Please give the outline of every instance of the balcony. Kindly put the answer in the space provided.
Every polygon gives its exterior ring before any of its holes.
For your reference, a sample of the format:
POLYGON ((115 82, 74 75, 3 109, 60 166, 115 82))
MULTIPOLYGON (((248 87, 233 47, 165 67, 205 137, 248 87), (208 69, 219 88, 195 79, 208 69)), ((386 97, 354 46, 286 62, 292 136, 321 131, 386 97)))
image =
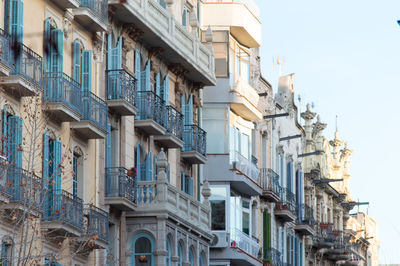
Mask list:
POLYGON ((206 146, 206 132, 201 128, 197 125, 184 125, 183 137, 184 141, 184 146, 181 152, 181 157, 185 160, 192 164, 203 164, 207 161, 206 146))
POLYGON ((109 4, 114 10, 114 16, 118 18, 122 24, 133 24, 144 33, 140 38, 151 47, 152 46, 162 48, 167 58, 169 64, 180 64, 188 72, 185 76, 194 82, 200 82, 206 85, 214 85, 216 81, 214 65, 214 57, 211 51, 207 48, 196 38, 177 22, 172 14, 161 6, 156 0, 131 0, 122 2, 119 0, 109 0, 109 4))
POLYGON ((236 228, 235 228, 231 230, 231 242, 236 242, 231 244, 231 247, 237 247, 249 254, 255 258, 259 258, 260 246, 257 241, 253 239, 248 235, 240 230, 236 228))
POLYGON ((128 211, 136 209, 136 180, 132 177, 128 175, 128 170, 123 167, 114 167, 110 168, 106 168, 106 192, 105 203, 113 207, 122 211, 128 211))
POLYGON ((275 205, 275 216, 285 222, 294 222, 296 218, 296 212, 295 195, 290 191, 286 188, 282 190, 282 199, 280 202, 275 205))
POLYGON ((261 169, 261 185, 263 189, 262 197, 267 201, 276 203, 279 202, 282 188, 279 184, 279 175, 269 168, 265 168, 261 169))
POLYGON ((107 102, 109 109, 113 111, 117 114, 123 116, 136 115, 137 109, 135 106, 135 101, 134 97, 136 89, 136 79, 124 69, 119 70, 107 70, 107 102))
POLYGON ((257 92, 253 87, 248 84, 248 81, 243 80, 242 78, 238 78, 233 85, 233 89, 230 91, 230 95, 231 109, 244 118, 250 121, 254 121, 261 120, 263 116, 261 110, 259 110, 257 106, 259 100, 259 96, 257 92))
POLYGON ((240 1, 246 3, 236 3, 231 0, 224 0, 218 2, 214 0, 208 0, 203 2, 202 9, 202 15, 201 20, 203 25, 211 25, 211 27, 225 27, 229 26, 231 34, 242 44, 250 48, 260 47, 261 43, 261 23, 258 18, 257 9, 254 4, 248 6, 248 1, 240 1), (224 16, 220 16, 221 12, 223 12, 224 16))
POLYGON ((84 230, 83 221, 83 203, 82 199, 67 192, 63 190, 62 191, 54 192, 54 194, 47 194, 45 197, 42 220, 41 228, 47 230, 51 235, 72 236, 80 236, 84 230))
POLYGON ((107 134, 107 122, 108 110, 107 103, 89 91, 82 91, 82 98, 83 110, 82 117, 80 122, 73 122, 69 125, 72 128, 82 136, 87 139, 104 139, 107 134))
MULTIPOLYGON (((37 54, 32 50, 23 44, 21 43, 17 43, 14 48, 10 45, 13 52, 9 54, 13 57, 11 57, 12 67, 11 71, 8 76, 0 77, 0 84, 7 90, 11 93, 19 97, 26 96, 32 96, 37 94, 39 89, 42 87, 42 57, 37 54)), ((3 43, 4 45, 4 38, 3 43)))
POLYGON ((10 37, 4 30, 0 29, 0 76, 9 76, 13 68, 13 55, 10 44, 10 37))
POLYGON ((41 179, 30 172, 20 168, 12 167, 7 168, 7 184, 8 194, 11 195, 10 199, 8 204, 2 205, 0 208, 5 209, 11 211, 16 211, 19 213, 27 213, 32 216, 39 217, 41 213, 42 209, 42 183, 41 179))
POLYGON ((263 248, 264 256, 264 262, 268 263, 266 264, 269 265, 282 265, 282 257, 281 252, 274 248, 263 248))
POLYGON ((4 157, 0 155, 0 204, 3 203, 9 203, 9 202, 11 195, 9 192, 8 188, 9 186, 7 182, 8 178, 7 178, 10 167, 10 165, 5 157, 4 157))
POLYGON ((156 181, 137 181, 137 203, 138 207, 134 213, 140 216, 147 215, 154 215, 154 213, 164 213, 168 215, 169 219, 175 220, 177 222, 211 238, 212 236, 209 228, 210 220, 210 209, 208 205, 199 202, 192 197, 169 183, 159 183, 156 181), (164 193, 157 193, 160 191, 164 193))
POLYGON ((46 105, 46 110, 49 115, 57 119, 62 122, 69 121, 79 121, 82 116, 82 104, 81 89, 79 84, 70 77, 63 73, 44 73, 44 79, 43 77, 44 86, 43 101, 46 105))
POLYGON ((164 101, 157 95, 151 91, 137 91, 135 97, 137 102, 138 112, 135 118, 135 127, 140 129, 145 132, 151 135, 161 135, 165 134, 166 130, 167 122, 167 108, 164 101))
POLYGON ((313 211, 313 209, 309 206, 305 204, 302 204, 298 206, 298 215, 296 223, 295 230, 299 233, 303 235, 313 235, 315 234, 315 230, 316 222, 314 218, 313 211))
POLYGON ((183 115, 172 106, 166 106, 166 114, 165 112, 166 118, 164 119, 166 122, 165 126, 167 131, 162 135, 158 135, 154 136, 154 140, 157 141, 168 148, 182 148, 184 144, 183 139, 183 115))
POLYGON ((63 9, 72 8, 78 8, 80 5, 81 4, 81 0, 50 0, 53 2, 61 8, 63 9))
POLYGON ((333 248, 335 243, 336 238, 333 233, 333 224, 331 223, 319 223, 317 227, 317 231, 314 237, 313 245, 317 248, 333 248))
POLYGON ((80 0, 80 4, 79 8, 75 8, 73 11, 75 19, 87 29, 94 32, 105 31, 107 30, 108 18, 108 0, 80 0))
POLYGON ((91 204, 85 205, 84 212, 84 223, 86 226, 86 231, 83 237, 80 237, 78 241, 85 244, 82 249, 85 251, 89 251, 95 249, 105 249, 108 247, 109 235, 109 218, 108 213, 96 207, 91 204))
POLYGON ((208 180, 214 182, 229 182, 233 190, 245 196, 260 196, 262 193, 262 187, 258 184, 259 171, 256 165, 236 151, 231 151, 231 153, 215 154, 207 154, 207 160, 204 167, 204 176, 207 176, 208 180))

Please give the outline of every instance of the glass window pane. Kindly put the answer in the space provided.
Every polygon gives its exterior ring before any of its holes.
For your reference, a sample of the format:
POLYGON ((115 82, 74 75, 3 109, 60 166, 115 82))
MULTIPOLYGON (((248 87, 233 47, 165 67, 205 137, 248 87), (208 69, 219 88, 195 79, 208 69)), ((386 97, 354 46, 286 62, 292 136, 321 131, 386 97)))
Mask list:
POLYGON ((240 63, 240 73, 242 80, 247 82, 250 83, 249 67, 249 63, 245 61, 242 60, 240 63))
POLYGON ((245 212, 242 212, 242 231, 247 234, 249 234, 249 213, 245 212))
POLYGON ((241 147, 240 151, 243 156, 248 159, 249 159, 249 136, 246 134, 241 134, 241 147))
POLYGON ((225 230, 225 200, 212 200, 210 201, 211 205, 212 217, 212 222, 211 227, 212 225, 212 230, 225 230))
POLYGON ((225 199, 227 196, 227 188, 225 187, 211 187, 211 197, 212 199, 217 198, 221 198, 225 199))
POLYGON ((140 238, 136 240, 135 245, 135 253, 150 253, 152 252, 151 247, 151 242, 148 238, 144 237, 140 237, 140 238))

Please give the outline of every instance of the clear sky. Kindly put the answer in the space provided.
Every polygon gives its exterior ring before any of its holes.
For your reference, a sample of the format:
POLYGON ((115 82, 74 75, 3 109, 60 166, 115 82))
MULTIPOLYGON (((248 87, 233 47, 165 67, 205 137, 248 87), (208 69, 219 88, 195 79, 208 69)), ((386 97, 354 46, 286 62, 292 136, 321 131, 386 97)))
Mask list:
MULTIPOLYGON (((286 69, 282 69, 284 74, 295 72, 295 93, 301 95, 304 109, 306 102, 314 102, 316 112, 320 113, 322 121, 329 124, 324 134, 332 138, 335 127, 335 116, 338 115, 339 137, 349 142, 349 148, 354 149, 351 161, 351 188, 353 200, 370 201, 369 213, 379 224, 379 231, 381 242, 380 263, 400 263, 400 176, 399 172, 400 158, 398 154, 400 150, 400 109, 400 28, 396 22, 400 17, 400 0, 337 0, 333 1, 319 0, 255 0, 261 11, 261 21, 263 25, 263 41, 261 51, 263 75, 276 87, 277 71, 272 69, 272 57, 286 57, 286 69)), ((366 211, 366 207, 359 210, 366 211)))

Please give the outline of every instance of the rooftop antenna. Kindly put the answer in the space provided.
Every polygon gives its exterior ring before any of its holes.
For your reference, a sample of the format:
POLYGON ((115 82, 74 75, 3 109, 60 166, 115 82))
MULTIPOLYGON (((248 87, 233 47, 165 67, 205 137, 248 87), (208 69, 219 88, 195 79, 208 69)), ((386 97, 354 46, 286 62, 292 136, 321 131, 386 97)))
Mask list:
POLYGON ((338 115, 336 115, 336 123, 335 121, 336 131, 334 132, 338 132, 338 115))

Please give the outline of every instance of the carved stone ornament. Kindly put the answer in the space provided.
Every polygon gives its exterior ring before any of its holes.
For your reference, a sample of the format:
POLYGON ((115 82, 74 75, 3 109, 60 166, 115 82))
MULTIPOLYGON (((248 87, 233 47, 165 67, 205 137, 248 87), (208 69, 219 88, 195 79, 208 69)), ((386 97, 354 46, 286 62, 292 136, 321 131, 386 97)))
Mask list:
POLYGON ((310 108, 310 104, 307 104, 306 107, 306 111, 301 113, 301 117, 305 120, 310 120, 315 119, 313 118, 317 115, 316 114, 315 112, 311 112, 310 108))
POLYGON ((203 89, 205 85, 204 83, 200 82, 193 82, 193 90, 196 91, 200 89, 203 89))
POLYGON ((135 25, 130 23, 128 24, 124 24, 122 30, 122 34, 126 33, 133 41, 137 42, 144 33, 145 32, 135 26, 135 25))
POLYGON ((317 117, 317 121, 318 122, 314 123, 313 127, 313 131, 312 133, 313 137, 320 133, 325 129, 327 125, 326 123, 322 123, 320 120, 320 115, 318 115, 317 117))
POLYGON ((183 67, 181 64, 177 63, 173 63, 168 66, 169 70, 173 73, 178 77, 182 78, 183 79, 184 77, 189 71, 184 68, 183 67))

